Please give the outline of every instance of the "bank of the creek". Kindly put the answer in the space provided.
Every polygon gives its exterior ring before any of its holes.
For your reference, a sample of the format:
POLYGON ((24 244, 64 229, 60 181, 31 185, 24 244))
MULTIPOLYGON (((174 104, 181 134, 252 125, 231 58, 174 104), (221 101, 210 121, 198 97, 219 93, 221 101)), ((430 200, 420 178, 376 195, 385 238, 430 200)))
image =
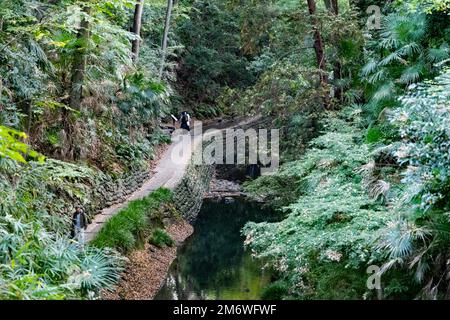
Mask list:
POLYGON ((165 228, 167 232, 175 242, 177 246, 159 248, 149 243, 145 243, 142 249, 135 250, 127 255, 127 265, 125 270, 119 283, 113 292, 106 291, 102 292, 102 299, 111 300, 150 300, 155 296, 165 279, 165 277, 172 262, 176 258, 177 252, 177 247, 181 245, 193 232, 193 228, 190 224, 183 220, 178 220, 173 222, 165 228))
POLYGON ((244 239, 240 232, 245 224, 250 221, 258 222, 275 220, 276 216, 271 210, 262 208, 260 204, 247 201, 242 198, 226 198, 221 200, 209 199, 205 200, 194 226, 194 233, 178 250, 177 257, 172 264, 166 279, 161 289, 154 298, 160 300, 185 299, 260 299, 261 290, 270 282, 270 275, 268 271, 263 270, 260 262, 252 258, 250 252, 244 249, 244 239))

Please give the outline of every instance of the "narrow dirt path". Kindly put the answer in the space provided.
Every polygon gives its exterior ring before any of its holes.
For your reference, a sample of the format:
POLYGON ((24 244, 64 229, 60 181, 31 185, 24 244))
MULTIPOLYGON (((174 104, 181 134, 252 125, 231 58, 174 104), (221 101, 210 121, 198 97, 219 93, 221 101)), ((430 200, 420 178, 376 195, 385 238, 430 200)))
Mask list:
MULTIPOLYGON (((190 139, 179 139, 177 134, 172 138, 172 142, 168 149, 167 149, 154 170, 155 174, 140 187, 139 189, 129 196, 125 202, 103 209, 101 213, 97 215, 88 226, 86 232, 86 242, 93 240, 105 223, 122 209, 126 207, 130 201, 143 198, 150 194, 153 191, 161 187, 173 189, 179 184, 184 175, 186 169, 190 162, 193 151, 197 148, 205 136, 201 134, 199 135, 194 135, 194 130, 191 130, 190 139), (174 157, 178 150, 189 150, 187 144, 191 145, 190 152, 184 152, 181 157, 174 157)), ((219 131, 239 127, 258 120, 259 116, 247 118, 241 121, 234 121, 221 123, 216 130, 219 131)), ((204 127, 203 130, 210 129, 210 125, 204 127)), ((209 134, 214 134, 214 131, 210 131, 209 134)))

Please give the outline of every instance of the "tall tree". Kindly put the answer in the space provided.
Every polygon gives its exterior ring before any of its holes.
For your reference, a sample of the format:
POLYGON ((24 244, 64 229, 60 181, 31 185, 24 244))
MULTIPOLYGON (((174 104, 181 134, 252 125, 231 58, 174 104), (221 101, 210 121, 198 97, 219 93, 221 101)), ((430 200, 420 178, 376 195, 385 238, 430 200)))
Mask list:
MULTIPOLYGON (((73 56, 69 97, 69 107, 74 110, 80 110, 82 99, 82 94, 86 71, 88 45, 90 36, 89 25, 89 16, 91 11, 91 7, 85 3, 83 5, 81 21, 77 34, 77 39, 73 56)), ((63 151, 63 155, 68 158, 73 158, 74 156, 72 126, 69 119, 69 109, 63 109, 63 122, 66 141, 65 146, 65 151, 63 151)))
MULTIPOLYGON (((132 32, 136 34, 136 36, 140 37, 140 33, 142 21, 142 16, 144 4, 144 0, 138 0, 136 3, 135 8, 133 24, 133 28, 132 32)), ((132 58, 134 62, 137 62, 139 54, 140 46, 140 38, 133 40, 132 45, 132 58)))
POLYGON ((168 36, 170 28, 170 23, 171 17, 174 1, 172 0, 168 0, 167 5, 167 9, 166 13, 165 20, 164 32, 162 42, 162 53, 160 69, 159 74, 159 78, 161 78, 163 73, 166 55, 168 39, 168 36))
MULTIPOLYGON (((335 98, 339 101, 342 101, 342 89, 338 81, 342 79, 342 67, 337 53, 336 53, 334 65, 333 69, 334 81, 335 84, 334 93, 335 98)), ((325 6, 329 12, 337 17, 339 16, 339 9, 338 0, 324 0, 325 6)), ((338 47, 339 38, 334 32, 332 38, 335 46, 338 47)), ((337 52, 337 47, 336 50, 337 52)))
POLYGON ((324 44, 322 36, 319 29, 319 24, 318 20, 316 16, 317 8, 315 0, 307 0, 308 9, 312 20, 312 24, 314 33, 314 48, 316 55, 317 64, 319 71, 319 79, 320 85, 324 91, 324 107, 329 108, 329 95, 327 91, 328 80, 328 76, 326 70, 326 62, 324 48, 324 44))
POLYGON ((335 13, 337 15, 339 11, 338 8, 338 0, 324 0, 325 5, 328 11, 335 13))
POLYGON ((73 109, 79 109, 81 104, 82 96, 82 89, 84 81, 85 76, 86 68, 87 49, 90 35, 89 28, 89 24, 88 17, 90 13, 90 6, 84 4, 82 13, 83 12, 79 29, 78 29, 76 46, 73 58, 71 78, 71 84, 69 102, 69 106, 73 109))

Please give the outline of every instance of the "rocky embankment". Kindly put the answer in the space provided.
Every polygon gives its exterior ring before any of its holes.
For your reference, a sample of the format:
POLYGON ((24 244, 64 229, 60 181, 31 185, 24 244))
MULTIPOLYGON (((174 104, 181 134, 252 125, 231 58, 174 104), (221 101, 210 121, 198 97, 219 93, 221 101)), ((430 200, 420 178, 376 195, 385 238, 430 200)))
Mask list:
POLYGON ((204 194, 204 198, 209 198, 207 199, 214 198, 219 199, 223 198, 232 197, 245 196, 245 193, 242 192, 240 184, 234 181, 225 180, 214 177, 211 181, 209 190, 204 194))

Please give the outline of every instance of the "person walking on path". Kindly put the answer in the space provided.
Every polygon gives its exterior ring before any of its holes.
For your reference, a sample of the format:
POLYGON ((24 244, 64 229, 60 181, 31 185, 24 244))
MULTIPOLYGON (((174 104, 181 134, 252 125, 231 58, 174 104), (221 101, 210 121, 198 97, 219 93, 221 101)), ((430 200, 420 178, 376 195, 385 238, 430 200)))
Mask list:
POLYGON ((181 126, 180 124, 181 129, 186 129, 184 130, 190 131, 190 115, 185 111, 184 110, 181 114, 180 121, 181 126))
POLYGON ((81 207, 77 206, 72 218, 72 224, 71 237, 79 243, 79 244, 84 245, 85 239, 85 231, 87 227, 88 223, 86 215, 84 212, 81 207))

